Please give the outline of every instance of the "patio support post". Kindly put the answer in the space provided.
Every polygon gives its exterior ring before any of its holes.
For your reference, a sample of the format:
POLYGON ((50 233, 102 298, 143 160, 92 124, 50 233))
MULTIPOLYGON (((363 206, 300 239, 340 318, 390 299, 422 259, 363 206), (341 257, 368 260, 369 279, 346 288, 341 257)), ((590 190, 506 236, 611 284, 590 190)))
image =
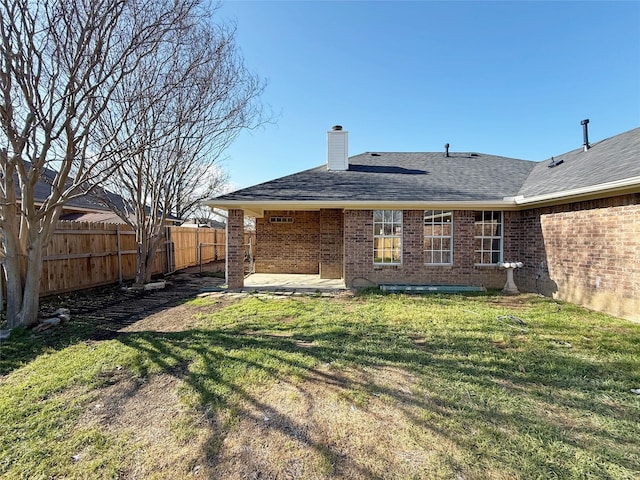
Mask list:
POLYGON ((227 227, 227 244, 226 267, 226 275, 227 285, 229 289, 238 289, 243 288, 244 284, 244 211, 240 209, 230 209, 228 212, 227 227))

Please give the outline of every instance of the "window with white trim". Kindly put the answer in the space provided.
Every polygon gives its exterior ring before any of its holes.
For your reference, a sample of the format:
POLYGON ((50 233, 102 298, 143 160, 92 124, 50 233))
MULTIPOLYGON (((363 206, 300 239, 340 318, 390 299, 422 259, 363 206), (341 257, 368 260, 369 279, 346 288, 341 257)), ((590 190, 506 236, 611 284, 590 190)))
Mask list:
POLYGON ((381 265, 398 265, 402 263, 402 224, 403 210, 376 210, 372 213, 374 214, 373 223, 374 233, 373 237, 374 243, 374 264, 381 265))
POLYGON ((477 211, 475 215, 474 233, 475 237, 474 241, 475 245, 475 263, 478 265, 493 265, 502 261, 503 251, 503 213, 500 211, 477 211))
POLYGON ((452 258, 453 246, 453 212, 441 210, 424 210, 424 252, 425 264, 436 265, 451 265, 453 262, 452 258))

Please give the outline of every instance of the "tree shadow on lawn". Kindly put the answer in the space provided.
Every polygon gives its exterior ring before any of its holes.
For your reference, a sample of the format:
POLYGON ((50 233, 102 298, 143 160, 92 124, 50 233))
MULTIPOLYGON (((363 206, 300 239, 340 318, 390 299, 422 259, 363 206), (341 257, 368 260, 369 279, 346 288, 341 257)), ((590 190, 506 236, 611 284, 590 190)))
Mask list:
MULTIPOLYGON (((633 433, 638 411, 630 406, 619 405, 615 408, 603 403, 598 396, 611 394, 610 387, 594 385, 594 379, 605 377, 625 383, 616 363, 593 362, 562 350, 507 351, 497 348, 485 337, 457 336, 454 345, 445 337, 431 337, 417 344, 406 330, 385 325, 369 325, 354 334, 352 324, 338 325, 332 332, 284 335, 259 332, 248 323, 233 329, 213 330, 198 329, 175 333, 142 332, 119 336, 118 341, 141 352, 152 365, 183 380, 196 394, 200 409, 214 413, 231 408, 239 417, 254 418, 256 409, 277 420, 268 426, 304 444, 329 460, 334 466, 334 473, 356 470, 363 478, 384 478, 355 459, 345 458, 336 444, 315 442, 299 421, 263 403, 246 378, 255 378, 286 382, 292 374, 308 381, 352 391, 356 390, 389 397, 410 423, 449 440, 476 460, 476 468, 500 469, 545 477, 573 478, 577 469, 591 469, 590 474, 606 476, 609 468, 640 469, 640 452, 633 433), (348 378, 340 374, 344 366, 364 370, 391 366, 413 374, 420 380, 413 395, 378 383, 371 378, 348 378), (593 459, 593 465, 575 465, 578 457, 593 459), (317 365, 339 365, 335 369, 323 370, 317 365), (628 426, 623 432, 617 428, 621 425, 628 426)), ((210 433, 213 440, 204 454, 212 462, 216 460, 222 440, 229 432, 229 428, 210 433)))
POLYGON ((70 308, 72 317, 69 323, 46 330, 40 333, 33 333, 30 329, 18 328, 13 330, 8 340, 0 340, 0 376, 5 375, 36 358, 43 353, 49 351, 58 351, 80 342, 110 340, 123 334, 119 330, 153 314, 185 303, 195 298, 199 292, 195 289, 185 289, 178 285, 161 290, 139 291, 124 290, 119 286, 111 286, 88 290, 58 297, 46 297, 41 303, 41 311, 45 313, 42 318, 47 318, 46 312, 51 312, 60 307, 70 308))

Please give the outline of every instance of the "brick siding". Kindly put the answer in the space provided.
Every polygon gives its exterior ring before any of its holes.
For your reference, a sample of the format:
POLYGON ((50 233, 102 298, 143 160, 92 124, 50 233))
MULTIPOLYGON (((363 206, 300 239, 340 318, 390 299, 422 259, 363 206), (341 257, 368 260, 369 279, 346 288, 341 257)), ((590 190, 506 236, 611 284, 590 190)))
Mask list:
MULTIPOLYGON (((482 286, 489 288, 502 288, 506 280, 506 273, 493 266, 476 266, 474 254, 474 211, 454 211, 453 218, 454 252, 453 265, 441 266, 425 265, 424 247, 423 210, 405 210, 403 214, 403 256, 401 265, 373 265, 373 210, 345 210, 344 215, 345 283, 349 286, 360 287, 389 283, 463 285, 482 286)), ((505 223, 508 218, 505 214, 505 223)))
POLYGON ((233 289, 242 288, 244 285, 244 211, 239 209, 232 209, 228 211, 227 244, 227 254, 226 259, 227 265, 226 272, 228 288, 233 289))
POLYGON ((265 211, 264 217, 256 219, 256 243, 255 266, 256 272, 262 273, 319 274, 320 246, 320 211, 265 211), (293 223, 274 223, 270 221, 271 217, 287 217, 293 219, 293 223))
MULTIPOLYGON (((503 213, 504 242, 503 249, 505 261, 521 261, 525 266, 515 272, 515 281, 522 292, 535 292, 635 320, 640 320, 640 193, 603 199, 503 213)), ((325 278, 345 278, 346 286, 361 287, 386 283, 469 285, 499 288, 505 285, 506 273, 495 266, 475 266, 474 241, 474 211, 453 211, 454 253, 452 266, 432 266, 424 264, 423 210, 405 210, 403 214, 403 256, 401 265, 378 266, 373 264, 373 210, 324 210, 319 212, 265 212, 265 217, 257 220, 257 242, 256 271, 268 273, 294 273, 321 274, 325 278), (295 223, 274 224, 268 221, 271 216, 291 216, 295 223)))
POLYGON ((521 290, 536 292, 634 320, 640 320, 640 193, 622 196, 514 212, 511 235, 515 257, 526 265, 516 272, 515 279, 521 290))
POLYGON ((343 277, 343 215, 341 209, 322 209, 320 212, 320 277, 324 279, 339 279, 343 277))

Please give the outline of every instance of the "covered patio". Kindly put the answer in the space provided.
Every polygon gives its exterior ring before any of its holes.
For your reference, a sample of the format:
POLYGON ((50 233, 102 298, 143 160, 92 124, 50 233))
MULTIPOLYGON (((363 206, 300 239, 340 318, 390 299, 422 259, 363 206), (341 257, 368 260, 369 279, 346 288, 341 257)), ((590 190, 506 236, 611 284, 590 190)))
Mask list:
POLYGON ((244 290, 290 291, 302 291, 306 292, 327 291, 345 290, 346 287, 343 279, 321 279, 320 275, 304 274, 285 274, 263 273, 253 273, 244 278, 244 290))

